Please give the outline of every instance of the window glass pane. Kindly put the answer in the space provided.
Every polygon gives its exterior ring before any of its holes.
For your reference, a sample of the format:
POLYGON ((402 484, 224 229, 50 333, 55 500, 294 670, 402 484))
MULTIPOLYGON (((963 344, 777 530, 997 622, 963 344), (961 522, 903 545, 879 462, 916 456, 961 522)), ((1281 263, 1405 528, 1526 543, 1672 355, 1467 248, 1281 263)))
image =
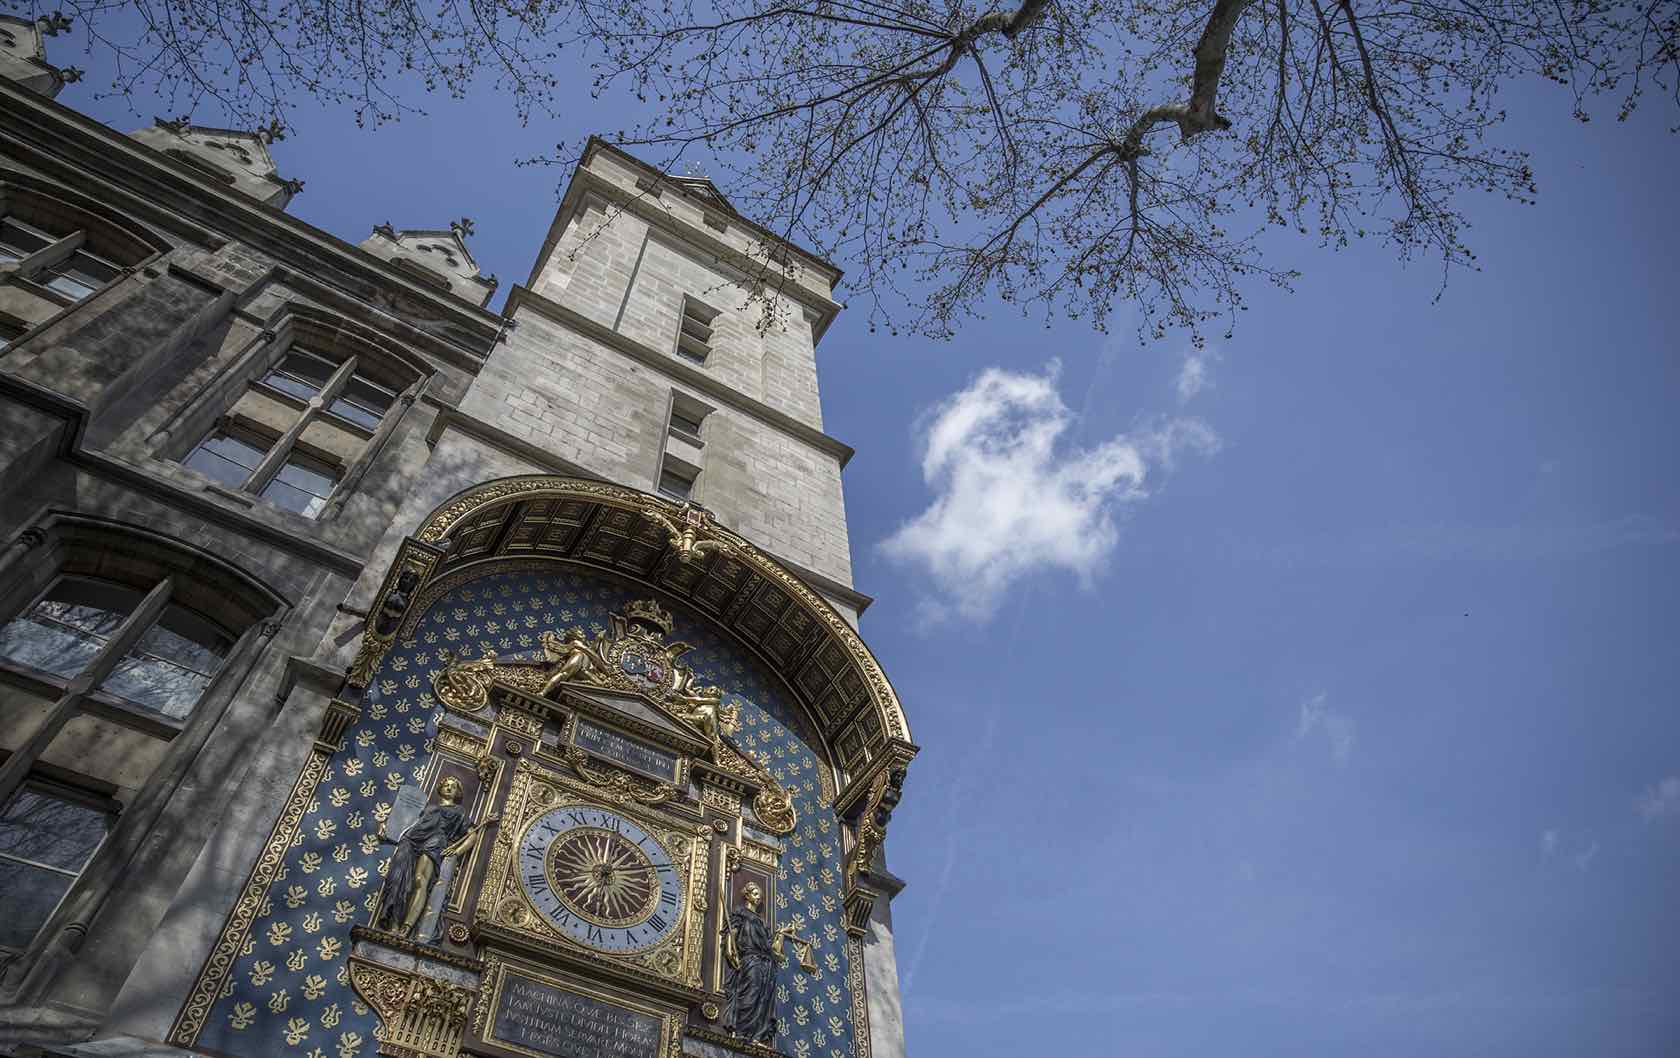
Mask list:
POLYGON ((217 430, 205 439, 182 463, 203 473, 222 484, 237 488, 243 484, 260 464, 267 450, 228 433, 217 430))
POLYGON ((82 277, 96 285, 102 285, 117 278, 121 270, 111 263, 84 251, 76 251, 60 267, 61 271, 82 277))
MULTIPOLYGON (((27 786, 21 788, 0 817, 0 855, 19 858, 70 872, 79 872, 103 839, 110 823, 109 814, 83 804, 54 795, 41 787, 27 786)), ((7 893, 9 888, 0 882, 0 893, 7 893)))
POLYGON ((141 594, 122 588, 64 577, 30 610, 0 627, 0 657, 68 678, 78 674, 98 652, 107 637, 139 602, 141 594))
POLYGON ((41 926, 57 906, 73 880, 73 876, 50 871, 0 858, 0 913, 0 947, 22 949, 28 946, 41 926))
POLYGON ((375 428, 394 401, 396 395, 359 375, 353 375, 348 381, 341 397, 334 402, 329 410, 336 415, 369 429, 375 428))
POLYGON ((324 387, 338 365, 312 354, 301 351, 294 351, 287 354, 263 380, 264 383, 282 391, 306 400, 318 394, 324 387))
POLYGON ((96 291, 102 284, 84 274, 73 271, 62 271, 52 270, 44 274, 45 286, 76 300, 84 299, 96 291))
POLYGON ((181 607, 168 606, 159 621, 148 629, 102 684, 102 689, 175 719, 187 718, 231 645, 227 636, 181 607))
POLYGON ((13 261, 20 260, 55 241, 53 237, 38 229, 11 218, 0 221, 0 261, 13 261))
POLYGON ((287 509, 314 518, 325 507, 326 501, 337 481, 337 474, 324 466, 294 456, 286 463, 263 491, 262 496, 287 509))
POLYGON ((673 429, 689 436, 698 437, 701 427, 700 420, 692 418, 674 409, 671 415, 670 424, 673 429))
POLYGON ((659 491, 668 496, 684 501, 690 497, 693 487, 693 481, 678 474, 669 469, 663 469, 659 484, 659 491))

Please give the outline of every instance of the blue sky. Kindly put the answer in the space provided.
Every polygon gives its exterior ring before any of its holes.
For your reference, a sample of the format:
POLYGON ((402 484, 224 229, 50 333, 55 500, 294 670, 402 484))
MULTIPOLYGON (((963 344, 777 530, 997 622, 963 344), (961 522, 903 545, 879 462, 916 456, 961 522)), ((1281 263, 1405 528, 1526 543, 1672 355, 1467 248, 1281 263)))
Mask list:
MULTIPOLYGON (((1680 147, 1655 108, 1626 125, 1573 123, 1563 94, 1532 85, 1508 94, 1511 137, 1534 150, 1541 204, 1474 203, 1471 238, 1485 271, 1455 276, 1438 303, 1439 270, 1427 261, 1402 268, 1375 245, 1336 254, 1280 237, 1272 261, 1305 271, 1294 295, 1256 287, 1236 333, 1191 364, 1187 346, 996 314, 946 344, 868 334, 861 310, 841 319, 819 347, 828 429, 860 450, 845 475, 858 587, 878 596, 863 630, 897 684, 923 749, 888 839, 892 867, 911 883, 894 905, 910 1052, 918 1058, 997 1056, 1656 1056, 1680 1053, 1680 717, 1673 688, 1680 682, 1680 481, 1675 473, 1680 221, 1671 200, 1680 147), (1016 507, 984 503, 1004 483, 1016 507)), ((308 181, 291 212, 355 243, 380 221, 421 228, 472 215, 475 255, 508 286, 524 279, 550 219, 563 172, 512 166, 556 140, 623 125, 624 114, 583 94, 562 122, 526 128, 488 91, 377 132, 357 131, 348 114, 306 109, 277 153, 284 173, 308 181)), ((60 98, 126 130, 172 108, 92 102, 99 65, 60 98)))

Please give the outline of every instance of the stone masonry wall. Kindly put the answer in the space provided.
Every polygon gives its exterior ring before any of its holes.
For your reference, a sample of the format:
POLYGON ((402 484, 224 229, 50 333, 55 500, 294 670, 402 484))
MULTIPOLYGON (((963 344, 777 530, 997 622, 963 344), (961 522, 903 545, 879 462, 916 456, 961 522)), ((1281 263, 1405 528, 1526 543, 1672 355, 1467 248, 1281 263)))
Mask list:
MULTIPOLYGON (((461 411, 611 481, 648 491, 656 488, 671 391, 690 392, 678 379, 641 363, 599 341, 529 310, 520 310, 510 337, 492 353, 461 404, 461 411)), ((706 418, 701 432, 706 444, 705 466, 694 495, 724 523, 776 555, 849 586, 851 567, 838 460, 751 414, 724 403, 706 418)), ((720 404, 708 394, 690 393, 704 405, 720 404)))

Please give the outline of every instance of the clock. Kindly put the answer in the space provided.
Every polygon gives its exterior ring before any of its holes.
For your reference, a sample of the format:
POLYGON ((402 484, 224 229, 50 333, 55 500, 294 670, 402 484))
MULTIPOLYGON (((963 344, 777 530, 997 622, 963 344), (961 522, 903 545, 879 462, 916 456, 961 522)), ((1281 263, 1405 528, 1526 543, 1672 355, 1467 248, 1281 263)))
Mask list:
POLYGON ((553 927, 576 942, 600 953, 631 954, 652 948, 679 932, 684 906, 684 880, 675 857, 653 834, 619 813, 593 805, 575 804, 552 808, 532 819, 521 835, 517 849, 518 876, 527 898, 553 927))

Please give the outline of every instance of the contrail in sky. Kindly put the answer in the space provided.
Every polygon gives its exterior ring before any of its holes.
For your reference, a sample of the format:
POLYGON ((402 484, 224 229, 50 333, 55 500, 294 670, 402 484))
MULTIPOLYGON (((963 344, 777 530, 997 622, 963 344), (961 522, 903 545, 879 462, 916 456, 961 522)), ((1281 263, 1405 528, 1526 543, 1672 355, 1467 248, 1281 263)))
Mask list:
MULTIPOLYGON (((901 981, 901 990, 906 997, 911 991, 916 973, 924 956, 954 871, 957 847, 959 809, 965 802, 965 794, 981 763, 989 758, 993 749, 1002 704, 994 697, 987 707, 980 743, 949 787, 946 821, 943 830, 946 837, 945 858, 930 905, 930 912, 912 952, 901 981)), ((1120 341, 1112 335, 1104 345, 1091 380, 1085 392, 1077 427, 1082 440, 1090 440, 1088 417, 1095 391, 1108 380, 1119 354, 1120 341)), ((1005 662, 1013 660, 1022 622, 1030 608, 1027 604, 1034 589, 1030 583, 1024 585, 1019 595, 1013 628, 1007 642, 1005 662)))

